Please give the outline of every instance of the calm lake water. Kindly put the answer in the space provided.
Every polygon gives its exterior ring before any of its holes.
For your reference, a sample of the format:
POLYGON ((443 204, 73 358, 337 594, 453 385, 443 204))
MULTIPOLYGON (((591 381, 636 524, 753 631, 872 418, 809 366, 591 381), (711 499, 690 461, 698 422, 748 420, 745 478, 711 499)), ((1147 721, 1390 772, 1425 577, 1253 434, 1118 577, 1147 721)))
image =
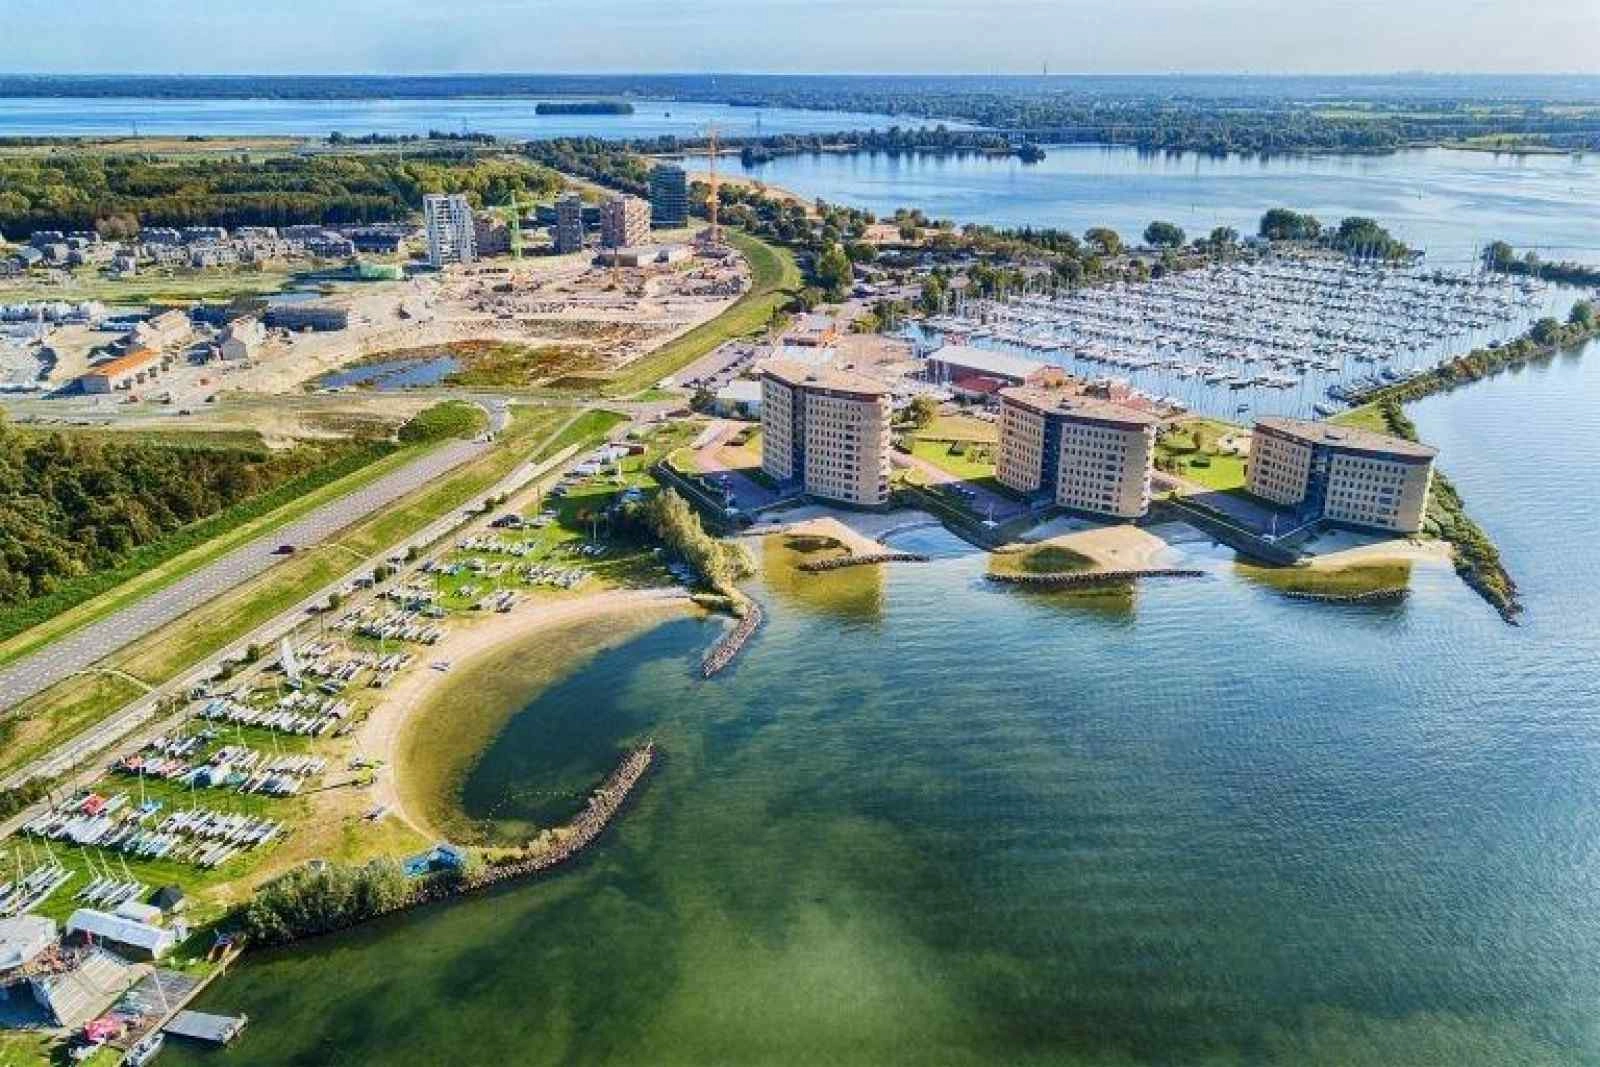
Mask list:
POLYGON ((1260 158, 1145 153, 1127 147, 1053 146, 1043 161, 1030 165, 1011 158, 818 154, 786 157, 747 170, 753 176, 803 195, 886 213, 901 207, 920 207, 931 217, 1016 227, 1057 227, 1079 232, 1103 224, 1136 241, 1152 219, 1174 221, 1195 237, 1223 224, 1253 235, 1263 211, 1279 205, 1312 212, 1328 224, 1350 215, 1374 216, 1400 238, 1427 250, 1429 263, 1445 266, 1470 264, 1475 250, 1499 238, 1548 258, 1600 262, 1600 212, 1590 207, 1600 199, 1600 156, 1519 156, 1433 149, 1372 156, 1342 155, 1260 158))
POLYGON ((713 121, 723 136, 821 132, 875 128, 911 122, 886 115, 777 108, 745 108, 719 104, 635 100, 632 115, 536 115, 537 98, 484 97, 306 100, 272 99, 60 98, 9 98, 0 103, 0 136, 80 136, 130 133, 136 124, 141 135, 325 136, 335 131, 354 136, 366 134, 425 134, 430 130, 479 132, 514 138, 599 137, 606 138, 701 137, 713 121))
MULTIPOLYGON (((255 954, 204 998, 203 1009, 248 1011, 251 1030, 215 1062, 234 1064, 678 1063, 687 1064, 1600 1064, 1600 801, 1600 674, 1591 582, 1600 571, 1600 477, 1591 461, 1600 346, 1584 361, 1570 355, 1411 408, 1474 512, 1500 543, 1530 605, 1523 627, 1507 627, 1446 568, 1417 567, 1406 604, 1380 608, 1304 604, 1248 583, 1207 543, 1181 546, 1209 577, 1143 585, 1132 596, 1089 598, 997 592, 980 582, 985 560, 940 532, 916 535, 936 561, 760 584, 771 620, 728 675, 706 684, 693 669, 716 624, 676 620, 601 656, 527 702, 464 783, 468 814, 507 818, 560 812, 552 793, 605 771, 626 744, 654 735, 666 759, 617 828, 572 872, 284 950, 255 954)), ((213 1059, 190 1049, 174 1049, 172 1064, 213 1059)))

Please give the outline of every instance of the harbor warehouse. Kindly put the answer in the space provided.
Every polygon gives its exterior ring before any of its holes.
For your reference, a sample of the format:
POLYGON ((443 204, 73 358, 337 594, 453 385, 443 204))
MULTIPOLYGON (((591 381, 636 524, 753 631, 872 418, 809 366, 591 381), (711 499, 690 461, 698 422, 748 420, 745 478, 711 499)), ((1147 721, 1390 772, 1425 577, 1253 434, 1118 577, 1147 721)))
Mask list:
POLYGON ((1000 438, 996 477, 1005 486, 1022 494, 1050 493, 1056 505, 1125 520, 1140 517, 1148 512, 1157 418, 1145 412, 1099 398, 1034 387, 1014 387, 1001 391, 1000 438))
POLYGON ((780 484, 801 486, 805 492, 820 498, 856 505, 879 506, 888 500, 890 433, 890 405, 886 389, 873 379, 849 372, 774 360, 762 366, 762 469, 780 484))
POLYGON ((1319 520, 1392 532, 1413 533, 1421 528, 1426 508, 1436 450, 1430 446, 1372 431, 1306 420, 1274 417, 1259 419, 1252 439, 1247 487, 1253 495, 1292 510, 1301 521, 1319 520))

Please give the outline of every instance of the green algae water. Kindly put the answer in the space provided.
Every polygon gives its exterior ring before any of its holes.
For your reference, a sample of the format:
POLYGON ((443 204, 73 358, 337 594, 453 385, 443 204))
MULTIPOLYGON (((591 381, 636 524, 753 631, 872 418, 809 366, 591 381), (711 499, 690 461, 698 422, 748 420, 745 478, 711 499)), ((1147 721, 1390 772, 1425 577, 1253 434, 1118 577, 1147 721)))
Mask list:
POLYGON ((1500 543, 1529 605, 1524 626, 1508 628, 1445 567, 1415 566, 1401 605, 1325 605, 1296 601, 1235 575, 1232 560, 1203 542, 1181 546, 1206 579, 1146 583, 1124 596, 1079 598, 997 591, 981 581, 986 561, 937 530, 906 535, 933 562, 831 573, 827 596, 790 574, 756 586, 770 621, 726 675, 704 683, 694 670, 718 623, 677 618, 629 639, 526 698, 460 785, 467 818, 516 824, 562 816, 563 786, 604 772, 629 743, 654 736, 665 757, 620 822, 569 872, 281 950, 252 953, 199 1007, 250 1013, 251 1029, 224 1054, 172 1047, 163 1063, 292 1064, 1551 1064, 1600 1063, 1600 666, 1593 584, 1600 575, 1600 478, 1591 465, 1600 346, 1585 361, 1565 356, 1410 408, 1478 518, 1500 543))

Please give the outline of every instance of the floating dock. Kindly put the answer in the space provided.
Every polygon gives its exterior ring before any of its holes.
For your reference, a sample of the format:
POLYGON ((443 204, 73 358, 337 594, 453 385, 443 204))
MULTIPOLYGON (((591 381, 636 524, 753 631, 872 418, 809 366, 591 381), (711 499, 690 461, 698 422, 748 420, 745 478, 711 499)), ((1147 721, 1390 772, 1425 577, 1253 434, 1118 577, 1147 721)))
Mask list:
POLYGON ((235 1039, 248 1023, 248 1016, 242 1014, 236 1017, 217 1015, 185 1010, 176 1013, 163 1027, 163 1031, 169 1035, 219 1045, 226 1045, 235 1039))

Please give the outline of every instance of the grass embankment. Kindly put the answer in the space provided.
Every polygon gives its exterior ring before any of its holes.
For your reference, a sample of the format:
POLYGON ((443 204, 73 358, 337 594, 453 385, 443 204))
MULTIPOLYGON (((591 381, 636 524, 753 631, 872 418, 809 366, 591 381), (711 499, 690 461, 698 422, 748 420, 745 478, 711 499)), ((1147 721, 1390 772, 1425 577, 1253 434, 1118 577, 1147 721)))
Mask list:
POLYGON ((1406 589, 1410 581, 1411 564, 1406 561, 1355 563, 1342 567, 1267 567, 1240 561, 1235 564, 1236 571, 1248 580, 1279 591, 1308 596, 1335 598, 1357 597, 1406 589))
POLYGON ((1044 544, 1018 551, 993 553, 988 564, 990 571, 997 574, 1041 575, 1079 573, 1093 569, 1098 564, 1090 557, 1061 545, 1044 544))
POLYGON ((376 443, 359 447, 320 468, 136 550, 124 565, 69 581, 50 596, 0 614, 0 666, 28 654, 169 585, 253 539, 289 524, 329 501, 345 496, 423 454, 423 447, 396 450, 376 443))
MULTIPOLYGON (((443 515, 468 503, 510 473, 540 439, 556 432, 572 415, 571 407, 514 407, 511 424, 489 451, 436 482, 406 496, 389 507, 352 525, 328 542, 295 555, 202 608, 113 653, 103 664, 153 686, 166 682, 349 572, 357 561, 394 544, 443 515)), ((0 772, 13 769, 113 713, 138 694, 125 691, 84 694, 82 680, 74 677, 47 689, 17 709, 18 733, 31 739, 25 755, 9 744, 0 750, 0 772)))
POLYGON ((126 705, 146 692, 145 688, 119 675, 94 673, 69 677, 11 709, 0 726, 0 774, 7 773, 43 755, 55 746, 96 724, 112 711, 126 705))
POLYGON ((628 417, 620 413, 598 409, 592 409, 584 412, 534 452, 532 459, 539 462, 549 458, 570 445, 581 445, 585 443, 604 439, 617 426, 628 421, 628 417))
MULTIPOLYGON (((1448 542, 1452 546, 1454 567, 1458 575, 1496 609, 1507 622, 1513 622, 1523 609, 1518 599, 1516 584, 1505 567, 1497 547, 1485 532, 1468 514, 1460 495, 1446 475, 1435 468, 1422 532, 1448 542)), ((1419 439, 1415 427, 1395 400, 1388 400, 1343 412, 1334 420, 1343 424, 1388 433, 1414 441, 1419 439)))
POLYGON ((741 233, 728 232, 728 241, 744 255, 752 274, 752 287, 721 314, 623 368, 611 379, 600 383, 601 394, 608 396, 629 396, 676 372, 726 341, 759 332, 766 327, 774 312, 785 304, 801 284, 801 274, 790 252, 741 233))
POLYGON ((1245 457, 1236 445, 1224 442, 1249 432, 1243 428, 1220 420, 1196 418, 1185 420, 1157 437, 1155 463, 1156 469, 1182 477, 1211 489, 1224 492, 1242 489, 1246 480, 1245 457))

